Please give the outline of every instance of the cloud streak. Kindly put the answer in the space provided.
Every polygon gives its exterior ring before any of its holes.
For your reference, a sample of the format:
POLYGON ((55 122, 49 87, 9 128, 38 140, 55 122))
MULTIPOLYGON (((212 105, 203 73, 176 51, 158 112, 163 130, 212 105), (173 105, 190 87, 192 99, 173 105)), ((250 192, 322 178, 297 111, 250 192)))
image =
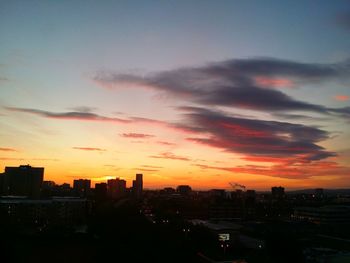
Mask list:
POLYGON ((0 147, 0 151, 11 152, 17 152, 17 150, 13 148, 10 148, 0 147))
POLYGON ((348 95, 344 95, 338 94, 340 95, 335 95, 334 98, 335 100, 340 101, 348 101, 350 98, 348 95))
POLYGON ((269 167, 256 165, 249 165, 234 167, 225 167, 213 166, 202 164, 193 164, 203 169, 209 169, 220 170, 233 173, 254 174, 275 177, 293 179, 304 179, 316 176, 327 176, 331 175, 336 176, 348 176, 350 173, 350 167, 342 166, 339 165, 334 162, 323 161, 306 164, 286 166, 281 164, 275 165, 269 167))
POLYGON ((81 111, 82 112, 77 111, 65 112, 56 113, 54 112, 46 111, 35 109, 26 108, 8 107, 4 107, 8 110, 11 111, 27 113, 36 115, 47 118, 56 119, 72 120, 89 121, 111 122, 120 123, 128 123, 132 121, 128 120, 118 118, 108 117, 89 112, 81 111))
POLYGON ((106 151, 106 149, 91 147, 73 147, 71 148, 76 150, 91 151, 97 151, 101 152, 106 151))
POLYGON ((148 87, 171 96, 181 97, 185 101, 207 106, 223 106, 271 112, 278 111, 307 111, 325 114, 345 115, 338 112, 345 109, 335 109, 294 99, 276 88, 280 86, 298 86, 306 84, 317 84, 340 79, 349 81, 350 71, 350 61, 333 64, 300 63, 292 61, 268 58, 255 58, 253 59, 235 59, 219 62, 196 68, 183 68, 167 71, 158 72, 144 76, 102 72, 95 75, 94 81, 103 86, 118 88, 120 84, 127 84, 132 87, 148 87))
POLYGON ((164 152, 157 155, 150 156, 151 158, 164 159, 178 160, 185 161, 190 161, 191 159, 187 157, 183 156, 176 155, 170 152, 164 152))
POLYGON ((139 133, 122 133, 124 134, 120 134, 120 136, 126 138, 130 138, 145 139, 154 137, 154 135, 139 133))

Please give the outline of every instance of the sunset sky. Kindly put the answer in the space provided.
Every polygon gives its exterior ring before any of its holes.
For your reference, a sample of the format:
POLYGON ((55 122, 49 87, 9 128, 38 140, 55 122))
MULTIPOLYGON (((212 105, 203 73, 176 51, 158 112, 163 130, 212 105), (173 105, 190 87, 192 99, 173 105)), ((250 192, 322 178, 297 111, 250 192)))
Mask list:
POLYGON ((129 186, 136 173, 143 173, 145 188, 158 188, 188 183, 193 189, 229 188, 229 182, 241 183, 248 188, 261 190, 281 185, 289 189, 322 187, 327 188, 350 188, 350 1, 345 1, 139 1, 25 1, 1 0, 0 8, 0 173, 7 166, 17 166, 23 164, 45 167, 45 180, 71 183, 76 178, 90 178, 95 184, 117 176, 127 180, 129 186))

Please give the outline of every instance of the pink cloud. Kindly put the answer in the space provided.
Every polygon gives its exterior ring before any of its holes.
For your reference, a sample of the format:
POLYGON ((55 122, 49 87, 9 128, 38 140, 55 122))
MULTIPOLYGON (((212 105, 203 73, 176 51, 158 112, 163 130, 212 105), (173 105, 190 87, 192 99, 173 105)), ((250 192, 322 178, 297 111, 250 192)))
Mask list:
POLYGON ((105 149, 90 147, 72 147, 72 148, 77 150, 92 151, 106 151, 105 149))
POLYGON ((346 95, 344 95, 338 94, 340 95, 335 95, 333 98, 338 101, 348 101, 350 98, 350 96, 346 95))
POLYGON ((149 138, 154 137, 154 135, 139 133, 124 133, 119 135, 122 137, 127 138, 149 138))
POLYGON ((265 87, 270 87, 274 88, 285 87, 290 88, 295 86, 294 82, 289 79, 285 78, 274 78, 263 76, 258 76, 254 78, 257 85, 265 87))
POLYGON ((158 155, 154 156, 149 156, 152 158, 166 159, 179 160, 186 161, 190 161, 190 159, 186 157, 182 156, 178 156, 170 152, 163 152, 158 155))

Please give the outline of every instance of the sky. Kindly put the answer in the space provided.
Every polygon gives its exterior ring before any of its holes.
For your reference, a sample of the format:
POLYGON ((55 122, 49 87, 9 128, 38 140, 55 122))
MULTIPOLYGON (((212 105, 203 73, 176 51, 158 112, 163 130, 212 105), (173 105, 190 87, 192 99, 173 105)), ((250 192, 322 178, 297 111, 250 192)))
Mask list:
POLYGON ((93 184, 117 177, 127 180, 129 186, 136 173, 143 173, 145 188, 158 188, 188 184, 195 189, 230 188, 229 182, 242 184, 251 189, 266 190, 273 186, 284 186, 287 190, 309 188, 345 188, 350 186, 350 1, 224 1, 12 1, 0 0, 0 172, 6 167, 28 164, 45 168, 45 180, 52 180, 59 184, 82 178, 92 179, 93 184))

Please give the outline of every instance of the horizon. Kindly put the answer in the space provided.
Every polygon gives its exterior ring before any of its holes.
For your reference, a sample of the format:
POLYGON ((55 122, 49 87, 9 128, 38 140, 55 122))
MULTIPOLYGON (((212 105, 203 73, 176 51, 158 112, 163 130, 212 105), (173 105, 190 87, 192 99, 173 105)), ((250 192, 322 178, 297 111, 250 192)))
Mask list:
POLYGON ((235 182, 260 191, 281 185, 287 189, 350 189, 350 128, 350 5, 348 1, 331 2, 327 1, 271 1, 266 2, 256 1, 209 1, 145 2, 131 1, 125 2, 65 1, 55 2, 35 1, 31 2, 5 1, 0 4, 0 30, 3 36, 0 45, 0 170, 25 163, 45 168, 45 179, 59 184, 76 179, 89 179, 93 184, 121 176, 129 184, 136 173, 145 175, 145 188, 155 189, 186 184, 195 189, 229 189, 229 182, 235 182))

